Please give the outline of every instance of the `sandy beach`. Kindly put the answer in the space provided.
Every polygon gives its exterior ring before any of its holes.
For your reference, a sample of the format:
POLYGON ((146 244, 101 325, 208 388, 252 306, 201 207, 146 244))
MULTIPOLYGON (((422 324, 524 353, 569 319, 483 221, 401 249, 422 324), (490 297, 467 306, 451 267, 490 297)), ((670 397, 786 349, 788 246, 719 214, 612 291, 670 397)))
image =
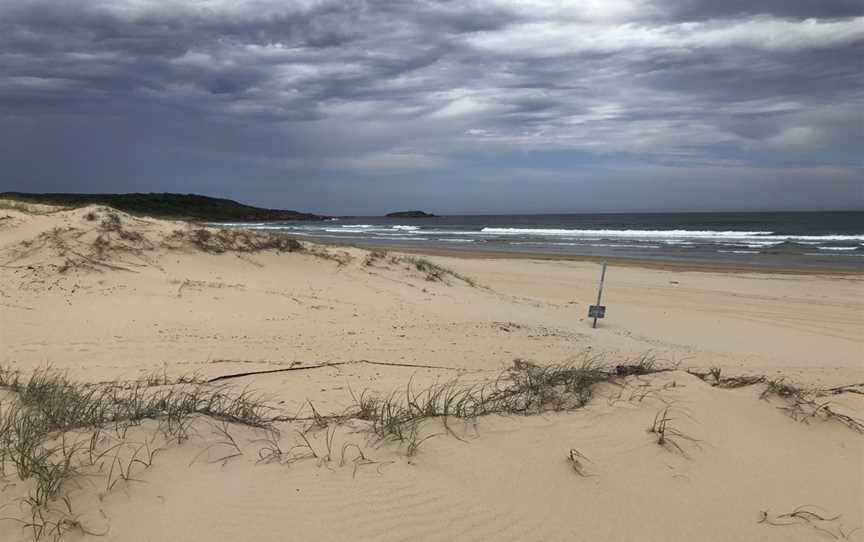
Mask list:
POLYGON ((58 439, 81 443, 77 470, 35 508, 27 500, 37 488, 36 476, 23 476, 10 456, 4 457, 1 540, 33 540, 36 509, 48 540, 52 527, 67 540, 82 540, 99 533, 102 540, 388 540, 637 540, 641 541, 864 540, 864 435, 855 429, 864 417, 864 276, 852 273, 791 273, 610 263, 604 293, 607 316, 594 330, 585 313, 596 297, 600 266, 592 261, 383 253, 354 247, 276 242, 263 233, 220 232, 185 223, 148 219, 93 206, 73 210, 0 208, 0 362, 4 368, 3 409, 20 400, 23 388, 9 383, 52 371, 88 389, 155 390, 192 385, 248 393, 260 400, 266 420, 254 424, 195 411, 179 433, 161 415, 105 424, 98 436, 91 427, 57 426, 41 444, 56 451, 58 439), (432 409, 389 434, 357 408, 365 397, 387 398, 409 409, 431 390, 484 390, 480 395, 462 395, 466 403, 486 405, 487 393, 530 380, 549 368, 598 379, 585 388, 555 383, 511 412, 499 406, 470 416, 432 409), (666 412, 668 435, 657 431, 666 412), (732 377, 753 377, 747 386, 732 377))

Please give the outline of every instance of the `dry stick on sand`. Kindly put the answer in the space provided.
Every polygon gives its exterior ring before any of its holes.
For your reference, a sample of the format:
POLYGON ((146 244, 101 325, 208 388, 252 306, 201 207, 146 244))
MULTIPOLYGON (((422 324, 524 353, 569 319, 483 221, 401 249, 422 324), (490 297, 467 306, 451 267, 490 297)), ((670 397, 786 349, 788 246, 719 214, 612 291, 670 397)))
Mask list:
MULTIPOLYGON (((288 367, 276 369, 271 369, 260 371, 247 371, 216 376, 205 381, 209 383, 241 377, 267 374, 294 371, 299 371, 355 364, 365 364, 400 367, 417 368, 423 368, 449 370, 458 370, 458 368, 452 367, 421 364, 415 364, 392 362, 379 362, 362 359, 339 362, 331 362, 306 366, 298 366, 294 364, 288 367)), ((239 360, 220 360, 213 360, 211 363, 244 362, 239 360)))

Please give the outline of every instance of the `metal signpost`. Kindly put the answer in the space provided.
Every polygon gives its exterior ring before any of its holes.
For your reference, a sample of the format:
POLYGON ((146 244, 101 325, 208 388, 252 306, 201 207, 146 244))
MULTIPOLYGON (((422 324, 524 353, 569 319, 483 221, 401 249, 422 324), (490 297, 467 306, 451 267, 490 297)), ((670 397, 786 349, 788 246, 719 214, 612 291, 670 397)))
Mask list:
POLYGON ((590 305, 588 314, 589 318, 593 317, 593 321, 592 328, 596 328, 597 320, 605 317, 605 313, 606 307, 600 304, 601 300, 607 265, 604 261, 602 268, 601 277, 596 305, 590 305))

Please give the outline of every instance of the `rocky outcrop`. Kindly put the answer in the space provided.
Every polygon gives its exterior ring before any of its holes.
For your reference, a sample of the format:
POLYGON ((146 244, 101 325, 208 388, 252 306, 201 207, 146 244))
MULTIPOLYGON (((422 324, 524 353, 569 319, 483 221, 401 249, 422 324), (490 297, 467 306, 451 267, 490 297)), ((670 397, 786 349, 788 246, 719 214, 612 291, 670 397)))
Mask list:
POLYGON ((436 215, 417 210, 411 211, 402 211, 390 213, 385 216, 391 218, 430 218, 438 216, 436 215))

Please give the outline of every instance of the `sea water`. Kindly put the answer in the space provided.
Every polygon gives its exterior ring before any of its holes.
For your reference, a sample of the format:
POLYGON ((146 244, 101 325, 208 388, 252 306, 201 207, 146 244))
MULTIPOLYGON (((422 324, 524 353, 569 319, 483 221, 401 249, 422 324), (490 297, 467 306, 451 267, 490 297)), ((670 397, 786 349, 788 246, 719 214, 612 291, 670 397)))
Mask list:
POLYGON ((864 211, 844 212, 674 213, 485 215, 460 215, 413 219, 374 217, 339 218, 320 222, 278 222, 222 225, 285 233, 312 239, 331 240, 376 247, 405 248, 425 248, 529 254, 625 258, 692 262, 697 263, 726 262, 796 268, 825 267, 855 270, 864 269, 864 211))

